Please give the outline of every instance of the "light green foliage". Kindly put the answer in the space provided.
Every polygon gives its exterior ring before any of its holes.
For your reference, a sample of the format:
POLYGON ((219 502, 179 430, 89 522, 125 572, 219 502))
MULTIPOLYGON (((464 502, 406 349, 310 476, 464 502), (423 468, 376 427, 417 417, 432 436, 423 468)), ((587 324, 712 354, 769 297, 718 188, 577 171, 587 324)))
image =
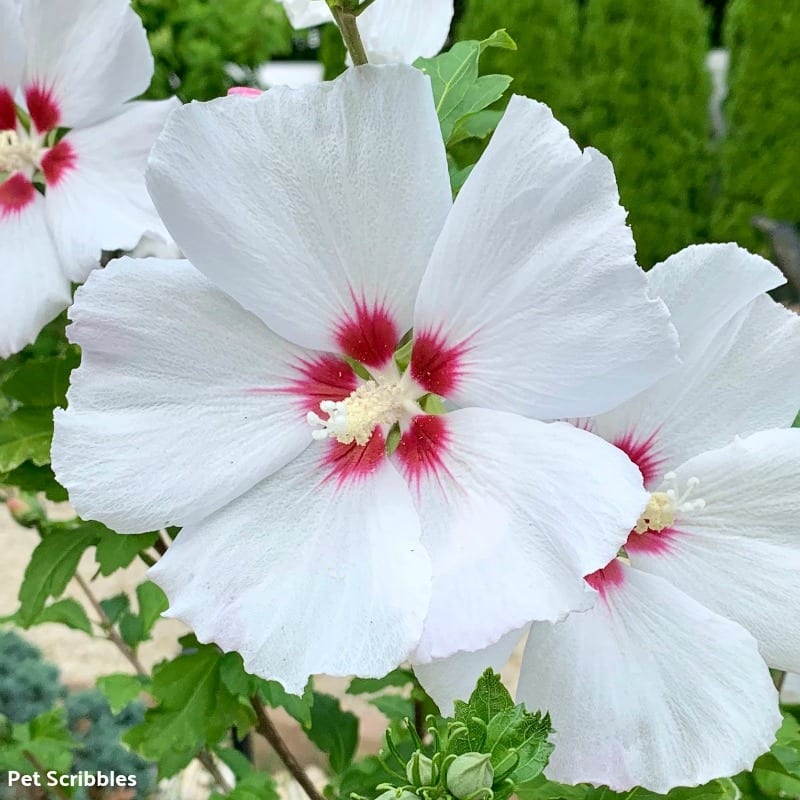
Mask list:
POLYGON ((735 240, 749 248, 769 254, 764 237, 750 225, 752 215, 763 214, 773 218, 800 224, 800 193, 796 187, 800 170, 800 151, 797 146, 800 121, 800 0, 733 0, 728 7, 723 35, 730 52, 729 98, 725 106, 729 135, 721 150, 721 195, 714 211, 712 222, 712 236, 719 241, 735 240))
POLYGON ((629 221, 634 231, 639 262, 647 268, 690 243, 705 239, 708 211, 707 190, 710 174, 707 146, 709 132, 708 109, 710 82, 703 65, 708 45, 708 20, 700 0, 672 0, 662 3, 643 3, 638 0, 588 0, 581 42, 581 113, 577 131, 579 142, 594 146, 609 157, 615 166, 623 205, 629 210, 629 221))
POLYGON ((133 0, 133 7, 142 18, 149 37, 156 64, 155 74, 147 98, 164 98, 176 94, 183 100, 205 100, 223 95, 235 82, 226 74, 226 65, 232 63, 251 71, 274 56, 291 52, 292 37, 291 30, 282 7, 273 0, 133 0))
MULTIPOLYGON (((480 64, 483 54, 490 49, 515 50, 516 46, 505 30, 497 30, 484 40, 459 42, 449 50, 429 59, 420 58, 414 63, 417 67, 430 76, 435 106, 445 144, 450 148, 473 138, 485 139, 492 133, 499 119, 499 115, 488 108, 503 96, 511 81, 510 76, 494 74, 480 75, 480 64)), ((452 153, 448 152, 451 182, 454 193, 459 190, 468 176, 471 165, 463 166, 452 153)))
POLYGON ((486 53, 483 64, 486 71, 513 76, 512 90, 516 93, 537 99, 550 105, 558 118, 571 128, 577 120, 579 89, 575 80, 578 43, 578 0, 537 0, 533 3, 522 0, 500 3, 495 0, 467 0, 463 14, 455 30, 456 40, 482 40, 496 30, 504 28, 517 44, 517 51, 496 50, 486 53))

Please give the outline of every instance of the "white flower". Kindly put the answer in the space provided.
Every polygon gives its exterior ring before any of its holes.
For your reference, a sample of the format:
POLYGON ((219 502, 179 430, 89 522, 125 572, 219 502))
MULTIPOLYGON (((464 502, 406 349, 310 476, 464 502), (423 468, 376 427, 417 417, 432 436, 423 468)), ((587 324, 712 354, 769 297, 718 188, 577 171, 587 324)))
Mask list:
MULTIPOLYGON (((546 771, 551 780, 603 784, 620 791, 639 785, 661 794, 676 786, 696 785, 746 769, 772 744, 781 717, 767 667, 800 671, 800 527, 797 495, 800 484, 800 430, 789 428, 800 405, 800 319, 762 293, 784 282, 777 268, 732 244, 688 247, 647 274, 651 291, 666 301, 681 338, 682 366, 648 390, 611 412, 580 423, 627 452, 640 468, 652 498, 625 546, 627 557, 586 578, 603 597, 590 612, 572 615, 560 625, 533 624, 521 668, 517 699, 552 713, 556 748, 546 771)), ((488 652, 474 653, 419 668, 426 686, 443 705, 468 690, 487 663, 501 666, 521 636, 510 635, 488 652)))
MULTIPOLYGON (((418 57, 432 57, 440 52, 448 36, 454 11, 453 0, 377 0, 358 16, 358 27, 369 61, 378 64, 399 62, 412 64, 418 57)), ((333 17, 325 0, 279 0, 284 6, 292 26, 300 29, 333 21, 333 17)))
POLYGON ((164 231, 144 186, 144 169, 148 151, 174 102, 126 102, 147 89, 154 68, 145 33, 127 0, 0 0, 0 281, 0 357, 6 357, 34 340, 40 329, 71 302, 70 283, 83 281, 99 259, 101 250, 132 249, 145 232, 160 234, 164 231))
POLYGON ((644 388, 673 365, 677 344, 663 303, 648 298, 609 162, 596 151, 581 152, 544 105, 514 98, 483 159, 452 205, 446 158, 427 76, 409 66, 366 67, 350 70, 334 83, 187 105, 172 115, 151 154, 148 185, 167 226, 194 267, 185 262, 116 263, 94 276, 77 295, 70 333, 84 350, 65 412, 57 414, 52 464, 79 512, 127 533, 180 524, 184 530, 151 575, 168 592, 172 614, 188 621, 201 638, 241 652, 249 669, 299 691, 310 673, 381 675, 410 654, 432 657, 485 645, 531 618, 554 620, 592 600, 582 576, 609 562, 647 501, 640 475, 623 453, 572 425, 527 420, 604 411, 644 388), (402 336, 414 326, 411 367, 401 376, 393 358, 402 336), (418 401, 432 392, 462 408, 443 415, 423 414, 418 401), (387 459, 385 441, 393 422, 403 429, 398 449, 387 459), (357 379, 344 356, 364 364, 374 380, 357 379))

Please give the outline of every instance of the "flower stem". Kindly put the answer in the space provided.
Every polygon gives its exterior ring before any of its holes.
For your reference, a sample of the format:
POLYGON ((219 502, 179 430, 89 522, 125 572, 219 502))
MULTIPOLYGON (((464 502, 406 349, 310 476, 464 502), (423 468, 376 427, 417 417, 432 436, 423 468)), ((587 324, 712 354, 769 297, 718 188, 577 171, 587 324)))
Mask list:
POLYGON ((367 56, 359 33, 355 14, 340 7, 334 6, 330 9, 355 66, 363 65, 368 63, 367 56))
POLYGON ((256 731, 267 740, 288 770, 297 782, 303 789, 310 800, 326 800, 316 788, 305 771, 288 748, 269 717, 262 701, 256 694, 249 699, 256 714, 257 720, 256 731))

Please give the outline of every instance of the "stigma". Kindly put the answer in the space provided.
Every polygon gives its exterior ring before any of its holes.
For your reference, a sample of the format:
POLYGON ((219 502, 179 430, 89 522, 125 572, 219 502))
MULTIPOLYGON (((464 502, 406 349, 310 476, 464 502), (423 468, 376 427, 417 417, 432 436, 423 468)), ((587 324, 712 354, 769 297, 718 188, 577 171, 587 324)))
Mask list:
POLYGON ((383 425, 392 425, 421 412, 415 399, 400 382, 379 383, 371 380, 362 384, 343 401, 322 401, 319 405, 322 412, 327 415, 327 419, 312 411, 307 414, 307 421, 313 427, 312 438, 319 440, 333 438, 343 444, 367 445, 376 427, 383 425))

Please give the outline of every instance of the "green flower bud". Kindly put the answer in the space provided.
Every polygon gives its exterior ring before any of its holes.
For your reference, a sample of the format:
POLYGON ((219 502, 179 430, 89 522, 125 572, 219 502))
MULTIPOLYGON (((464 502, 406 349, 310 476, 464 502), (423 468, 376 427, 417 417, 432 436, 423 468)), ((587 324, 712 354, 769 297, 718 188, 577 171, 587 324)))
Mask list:
POLYGON ((384 792, 375 799, 378 800, 419 800, 419 798, 413 793, 407 790, 393 788, 384 792))
POLYGON ((446 781, 449 792, 456 798, 463 800, 474 796, 478 797, 483 793, 488 794, 493 784, 494 772, 491 762, 490 755, 471 752, 459 756, 449 765, 446 781))
POLYGON ((406 774, 410 783, 416 786, 431 786, 433 779, 433 764, 430 758, 429 758, 417 750, 412 756, 406 767, 406 774))

